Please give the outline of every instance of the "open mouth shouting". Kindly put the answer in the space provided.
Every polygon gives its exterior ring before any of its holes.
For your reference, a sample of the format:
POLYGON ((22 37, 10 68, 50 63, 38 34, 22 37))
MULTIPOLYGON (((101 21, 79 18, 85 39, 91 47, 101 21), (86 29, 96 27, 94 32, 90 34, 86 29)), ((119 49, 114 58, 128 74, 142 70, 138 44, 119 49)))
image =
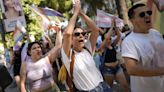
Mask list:
POLYGON ((146 19, 145 22, 147 24, 151 23, 151 20, 150 19, 146 19))
POLYGON ((82 39, 78 41, 80 42, 78 43, 83 43, 85 41, 82 39))

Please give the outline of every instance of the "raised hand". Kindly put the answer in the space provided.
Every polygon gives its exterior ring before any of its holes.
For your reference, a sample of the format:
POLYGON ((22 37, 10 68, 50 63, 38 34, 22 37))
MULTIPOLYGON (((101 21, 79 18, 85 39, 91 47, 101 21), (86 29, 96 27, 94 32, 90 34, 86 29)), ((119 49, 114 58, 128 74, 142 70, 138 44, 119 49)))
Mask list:
POLYGON ((83 10, 81 9, 80 8, 79 16, 83 16, 81 15, 85 14, 83 10))
POLYGON ((79 14, 79 13, 81 9, 81 4, 80 0, 73 0, 75 1, 74 8, 74 13, 79 14))
POLYGON ((114 29, 112 28, 116 27, 116 21, 115 23, 116 18, 114 16, 111 21, 111 28, 114 29))

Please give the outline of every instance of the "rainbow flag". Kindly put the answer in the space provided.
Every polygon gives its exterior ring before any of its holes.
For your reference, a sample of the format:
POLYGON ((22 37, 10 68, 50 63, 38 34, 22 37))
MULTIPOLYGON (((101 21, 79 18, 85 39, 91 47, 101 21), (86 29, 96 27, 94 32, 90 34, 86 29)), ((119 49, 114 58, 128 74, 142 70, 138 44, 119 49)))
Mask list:
POLYGON ((24 29, 24 25, 23 27, 22 25, 18 20, 17 23, 15 27, 15 31, 14 29, 13 34, 14 42, 17 43, 17 42, 22 40, 24 36, 24 35, 26 32, 25 27, 24 29))
POLYGON ((50 8, 41 8, 43 13, 47 16, 54 16, 63 17, 64 19, 64 16, 59 12, 50 8))
POLYGON ((55 28, 56 30, 56 27, 59 27, 59 30, 62 25, 63 27, 63 21, 64 23, 65 19, 63 15, 57 11, 54 10, 50 8, 43 8, 37 7, 33 5, 32 4, 31 8, 34 12, 42 18, 42 24, 45 30, 47 30, 48 28, 48 30, 52 28, 53 30, 55 28))
POLYGON ((30 7, 32 11, 33 11, 42 18, 42 24, 44 29, 47 30, 48 26, 49 28, 50 21, 48 17, 44 15, 41 9, 33 5, 31 6, 30 7))

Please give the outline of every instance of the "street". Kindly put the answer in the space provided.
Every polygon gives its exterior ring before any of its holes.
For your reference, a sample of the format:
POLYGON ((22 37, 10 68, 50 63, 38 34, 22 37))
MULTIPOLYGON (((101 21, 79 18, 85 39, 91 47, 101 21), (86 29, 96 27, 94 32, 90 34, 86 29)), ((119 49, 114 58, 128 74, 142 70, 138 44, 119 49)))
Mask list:
MULTIPOLYGON (((13 81, 5 90, 5 92, 19 92, 15 81, 14 79, 13 81)), ((113 92, 124 92, 118 83, 114 82, 113 87, 113 92)), ((1 89, 0 87, 0 92, 2 92, 1 89)), ((64 92, 66 91, 61 91, 64 92)))
MULTIPOLYGON (((5 92, 18 92, 18 89, 14 80, 13 83, 10 84, 5 90, 5 92)), ((114 84, 113 87, 113 92, 124 92, 121 88, 119 84, 114 84)), ((0 90, 0 92, 1 92, 1 91, 0 90)))

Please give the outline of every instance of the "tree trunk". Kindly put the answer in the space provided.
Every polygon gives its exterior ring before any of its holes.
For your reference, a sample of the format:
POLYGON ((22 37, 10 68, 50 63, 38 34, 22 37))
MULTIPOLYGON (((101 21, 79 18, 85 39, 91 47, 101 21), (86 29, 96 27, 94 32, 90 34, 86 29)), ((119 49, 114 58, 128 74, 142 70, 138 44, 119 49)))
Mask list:
POLYGON ((121 8, 122 8, 122 12, 124 23, 125 24, 129 24, 128 15, 127 10, 127 6, 125 0, 120 0, 121 8))
POLYGON ((121 11, 122 11, 120 3, 120 0, 116 0, 117 10, 119 17, 119 18, 123 19, 123 16, 121 11))
POLYGON ((116 0, 117 9, 119 17, 119 18, 123 19, 124 23, 125 24, 129 24, 128 16, 127 11, 127 6, 125 0, 116 0))

